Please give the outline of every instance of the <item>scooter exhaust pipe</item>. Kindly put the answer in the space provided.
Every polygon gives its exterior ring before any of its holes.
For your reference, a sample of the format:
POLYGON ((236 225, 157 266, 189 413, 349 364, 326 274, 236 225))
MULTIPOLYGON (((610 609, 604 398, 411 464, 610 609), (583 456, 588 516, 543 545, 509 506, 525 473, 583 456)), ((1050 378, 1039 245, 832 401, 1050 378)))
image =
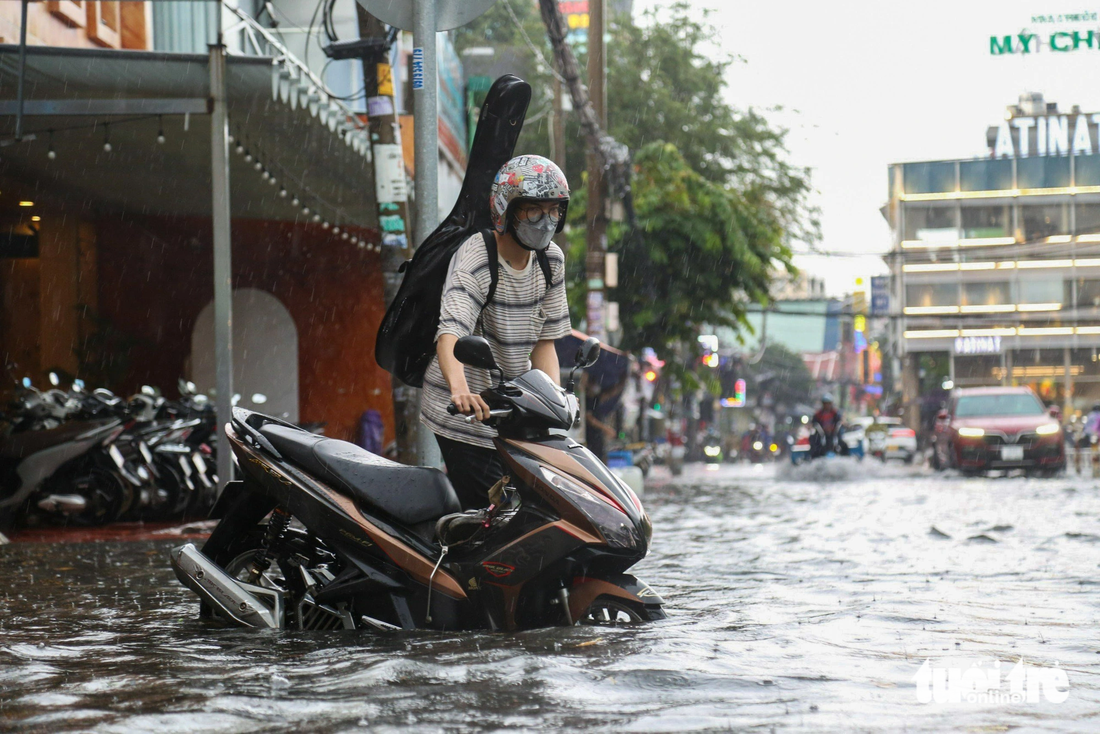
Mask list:
POLYGON ((242 626, 258 628, 281 628, 284 619, 282 594, 277 591, 241 582, 234 579, 192 544, 188 543, 171 551, 170 556, 171 565, 179 581, 192 590, 221 616, 242 626), (260 596, 271 603, 261 601, 260 596))
POLYGON ((87 501, 83 496, 75 494, 51 494, 38 501, 37 506, 41 509, 48 512, 60 512, 64 514, 73 514, 83 512, 87 506, 87 501))

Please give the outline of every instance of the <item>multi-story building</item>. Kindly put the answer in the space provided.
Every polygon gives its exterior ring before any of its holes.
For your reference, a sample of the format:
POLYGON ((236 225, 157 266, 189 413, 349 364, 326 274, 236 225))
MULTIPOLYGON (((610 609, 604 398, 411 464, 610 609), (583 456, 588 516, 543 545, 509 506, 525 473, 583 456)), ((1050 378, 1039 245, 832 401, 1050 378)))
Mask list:
POLYGON ((1031 385, 1047 402, 1078 410, 1100 397, 1100 133, 1100 114, 1085 114, 1075 107, 1067 114, 1034 93, 1009 108, 1004 120, 988 131, 989 152, 986 158, 906 163, 890 165, 887 216, 894 232, 893 248, 887 257, 892 269, 895 326, 905 402, 910 403, 943 387, 1003 384, 1031 385))

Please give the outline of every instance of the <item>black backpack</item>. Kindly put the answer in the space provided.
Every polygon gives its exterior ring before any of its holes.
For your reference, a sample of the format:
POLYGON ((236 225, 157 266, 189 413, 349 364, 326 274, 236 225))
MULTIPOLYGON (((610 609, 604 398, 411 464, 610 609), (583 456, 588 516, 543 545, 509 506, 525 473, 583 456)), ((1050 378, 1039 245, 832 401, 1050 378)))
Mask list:
MULTIPOLYGON (((489 192, 496 173, 511 157, 520 133, 531 95, 531 85, 513 75, 504 75, 494 82, 482 107, 460 195, 450 214, 401 267, 404 277, 398 292, 383 318, 376 340, 375 356, 379 365, 409 386, 422 387, 424 374, 435 353, 435 337, 438 327, 442 291, 451 260, 459 247, 476 232, 483 231, 490 265, 491 281, 486 305, 495 293, 499 277, 496 242, 490 231, 489 192)), ((549 264, 543 251, 538 258, 549 285, 549 264)))

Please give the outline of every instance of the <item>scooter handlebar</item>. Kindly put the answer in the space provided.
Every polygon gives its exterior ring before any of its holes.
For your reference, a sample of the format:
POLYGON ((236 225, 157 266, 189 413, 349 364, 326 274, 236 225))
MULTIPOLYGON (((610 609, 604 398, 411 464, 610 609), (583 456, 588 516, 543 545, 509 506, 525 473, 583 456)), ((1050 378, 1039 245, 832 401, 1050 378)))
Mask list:
MULTIPOLYGON (((512 408, 505 408, 503 409, 490 409, 488 419, 508 417, 512 412, 512 408)), ((461 414, 457 407, 451 402, 447 408, 449 414, 457 416, 461 414)), ((472 423, 477 420, 476 415, 471 414, 463 416, 463 420, 467 423, 472 423)))

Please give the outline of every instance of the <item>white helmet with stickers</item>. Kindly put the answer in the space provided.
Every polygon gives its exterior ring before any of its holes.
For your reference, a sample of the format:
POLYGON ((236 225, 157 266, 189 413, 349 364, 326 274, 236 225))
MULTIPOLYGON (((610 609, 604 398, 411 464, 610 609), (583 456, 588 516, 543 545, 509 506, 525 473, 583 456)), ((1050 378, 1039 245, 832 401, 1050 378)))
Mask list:
POLYGON ((490 196, 491 219, 495 230, 501 233, 510 232, 523 247, 534 250, 542 250, 547 247, 553 234, 562 231, 565 221, 565 213, 570 197, 568 184, 564 174, 555 163, 544 157, 535 155, 522 155, 509 160, 498 172, 492 185, 490 196), (526 202, 558 202, 562 211, 557 221, 552 221, 550 217, 543 217, 537 222, 517 223, 514 211, 517 205, 526 202))

